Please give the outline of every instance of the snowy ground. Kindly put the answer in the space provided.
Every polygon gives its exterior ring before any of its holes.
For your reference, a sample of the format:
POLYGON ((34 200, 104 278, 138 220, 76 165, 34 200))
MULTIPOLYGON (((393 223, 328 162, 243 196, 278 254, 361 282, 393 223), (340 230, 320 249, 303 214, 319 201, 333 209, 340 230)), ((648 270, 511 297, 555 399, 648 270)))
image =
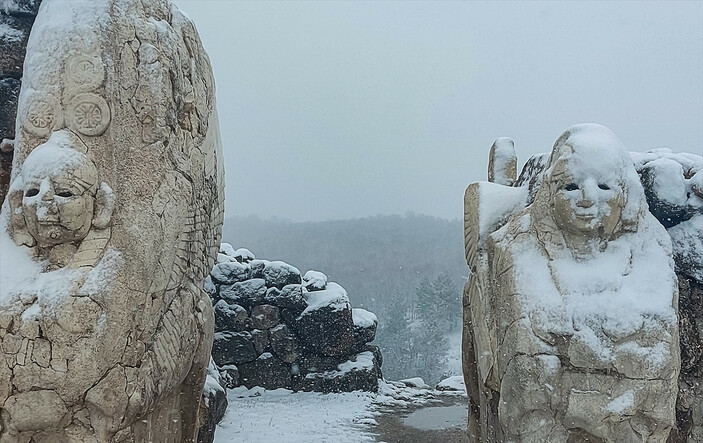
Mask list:
MULTIPOLYGON (((283 389, 268 391, 258 387, 248 390, 242 387, 228 391, 229 407, 215 434, 215 443, 252 442, 252 443, 282 441, 293 443, 306 442, 325 442, 346 443, 379 441, 376 417, 410 408, 414 409, 434 406, 441 398, 465 396, 465 392, 445 392, 408 386, 401 382, 381 382, 378 394, 363 392, 324 394, 309 392, 294 392, 283 389)), ((445 422, 445 427, 457 426, 455 422, 466 423, 460 416, 465 413, 454 409, 450 412, 458 417, 430 418, 434 422, 445 422)), ((410 415, 406 425, 421 427, 427 425, 427 418, 421 417, 414 419, 410 415)), ((447 387, 463 388, 459 376, 442 383, 447 387)))
POLYGON ((277 441, 296 442, 362 442, 376 440, 363 424, 373 424, 373 418, 376 413, 370 410, 374 394, 361 392, 332 394, 324 394, 309 392, 294 393, 284 389, 269 391, 258 388, 249 390, 238 388, 228 391, 229 407, 215 434, 215 443, 246 442, 273 442, 277 441))

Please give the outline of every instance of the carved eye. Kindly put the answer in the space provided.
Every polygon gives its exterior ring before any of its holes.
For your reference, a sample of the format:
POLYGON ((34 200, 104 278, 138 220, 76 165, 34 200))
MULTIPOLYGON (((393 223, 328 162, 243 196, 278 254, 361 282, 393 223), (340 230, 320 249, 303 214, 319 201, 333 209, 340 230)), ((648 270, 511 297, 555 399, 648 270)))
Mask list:
POLYGON ((610 187, 608 185, 604 184, 599 184, 598 187, 602 190, 610 190, 610 187))
POLYGON ((72 192, 68 191, 62 191, 56 194, 60 197, 72 197, 74 194, 72 192))
POLYGON ((34 188, 27 190, 24 196, 31 197, 38 195, 39 191, 38 189, 34 188))
POLYGON ((568 184, 563 188, 567 191, 572 191, 577 190, 579 189, 578 185, 574 183, 569 183, 571 184, 568 184))

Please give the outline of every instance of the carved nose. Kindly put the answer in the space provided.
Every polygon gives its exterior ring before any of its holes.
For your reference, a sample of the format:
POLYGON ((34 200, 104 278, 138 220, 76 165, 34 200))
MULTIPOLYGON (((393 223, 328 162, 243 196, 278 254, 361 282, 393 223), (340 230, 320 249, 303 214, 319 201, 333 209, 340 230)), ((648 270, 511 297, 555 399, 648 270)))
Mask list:
POLYGON ((42 201, 52 201, 54 197, 54 192, 52 189, 48 189, 42 196, 42 201))
POLYGON ((584 197, 581 199, 576 203, 577 207, 586 208, 592 207, 594 203, 590 198, 584 197))

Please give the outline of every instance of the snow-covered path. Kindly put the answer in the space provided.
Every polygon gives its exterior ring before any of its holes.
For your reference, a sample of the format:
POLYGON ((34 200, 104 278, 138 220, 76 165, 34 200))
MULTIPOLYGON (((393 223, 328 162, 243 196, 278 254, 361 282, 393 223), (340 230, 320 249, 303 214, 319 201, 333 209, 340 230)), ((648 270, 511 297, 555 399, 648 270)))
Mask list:
POLYGON ((294 393, 284 389, 269 391, 259 388, 248 390, 244 388, 228 390, 229 405, 225 416, 216 430, 215 443, 227 443, 240 442, 265 443, 282 441, 289 442, 327 442, 352 443, 376 440, 366 425, 375 423, 372 418, 376 413, 370 410, 375 394, 361 392, 330 394, 323 394, 311 392, 294 393))
MULTIPOLYGON (((406 386, 401 382, 381 382, 378 394, 357 391, 352 393, 324 394, 312 392, 294 392, 283 389, 268 391, 258 387, 248 390, 242 387, 227 391, 229 404, 225 417, 217 427, 214 443, 266 443, 280 441, 288 443, 316 442, 352 443, 377 441, 382 439, 394 442, 393 435, 423 435, 422 429, 434 429, 435 434, 445 428, 452 428, 453 434, 458 431, 455 417, 431 418, 438 426, 426 427, 427 418, 407 418, 411 412, 425 407, 428 411, 441 409, 432 406, 464 405, 466 392, 442 392, 432 389, 406 386), (407 429, 409 425, 417 430, 407 429)), ((453 387, 464 388, 459 377, 452 377, 453 387)), ((446 408, 452 415, 456 415, 456 411, 446 408)), ((433 433, 424 431, 428 436, 433 433)))

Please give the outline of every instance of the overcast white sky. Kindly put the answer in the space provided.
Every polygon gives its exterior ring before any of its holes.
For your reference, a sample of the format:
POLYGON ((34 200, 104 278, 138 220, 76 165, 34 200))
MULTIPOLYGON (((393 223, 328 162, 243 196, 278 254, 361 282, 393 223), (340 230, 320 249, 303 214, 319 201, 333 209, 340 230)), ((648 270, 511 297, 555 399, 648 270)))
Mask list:
POLYGON ((447 218, 462 217, 463 191, 469 182, 486 179, 487 153, 495 137, 508 136, 516 141, 520 165, 536 152, 547 152, 563 130, 576 123, 599 122, 614 130, 630 150, 639 151, 668 146, 675 151, 703 154, 703 1, 630 2, 418 2, 267 2, 179 0, 175 3, 195 21, 214 67, 227 175, 227 215, 278 216, 296 221, 338 219, 412 211, 447 218))

